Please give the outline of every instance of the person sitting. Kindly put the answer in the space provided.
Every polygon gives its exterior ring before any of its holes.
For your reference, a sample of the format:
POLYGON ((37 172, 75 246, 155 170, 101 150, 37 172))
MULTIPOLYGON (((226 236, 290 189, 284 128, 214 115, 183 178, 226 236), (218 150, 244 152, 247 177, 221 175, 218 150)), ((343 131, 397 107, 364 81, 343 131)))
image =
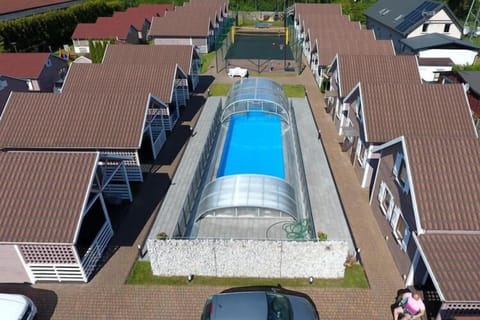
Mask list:
POLYGON ((425 313, 425 306, 421 298, 417 292, 407 292, 402 295, 402 299, 398 307, 394 309, 394 320, 404 319, 405 320, 416 319, 420 319, 425 313))

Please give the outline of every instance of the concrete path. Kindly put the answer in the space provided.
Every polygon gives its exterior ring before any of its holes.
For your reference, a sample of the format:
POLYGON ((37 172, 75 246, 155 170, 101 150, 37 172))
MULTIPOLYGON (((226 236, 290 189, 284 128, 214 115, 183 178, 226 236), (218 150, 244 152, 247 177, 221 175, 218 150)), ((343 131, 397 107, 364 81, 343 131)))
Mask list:
MULTIPOLYGON (((38 319, 159 319, 178 320, 199 319, 204 302, 207 296, 224 288, 192 285, 178 286, 136 286, 123 284, 137 257, 137 245, 143 242, 153 221, 152 212, 161 205, 160 198, 164 196, 189 136, 189 126, 195 123, 201 108, 202 95, 196 97, 198 104, 183 113, 181 122, 169 137, 160 157, 151 165, 144 169, 149 172, 143 184, 137 190, 134 203, 121 213, 123 217, 115 227, 116 236, 112 244, 110 258, 89 284, 52 284, 44 283, 31 286, 25 285, 0 284, 0 292, 18 292, 25 293, 32 297, 39 309, 38 319), (127 238, 121 236, 127 234, 127 238)), ((368 193, 359 187, 354 171, 347 158, 340 150, 339 139, 329 115, 324 110, 324 100, 308 68, 299 76, 290 76, 285 77, 275 74, 267 74, 280 83, 299 84, 305 85, 316 125, 321 131, 321 138, 340 199, 357 247, 361 249, 360 255, 371 289, 316 289, 306 288, 301 290, 310 295, 316 304, 322 320, 335 319, 391 319, 390 305, 394 302, 396 291, 402 287, 402 281, 368 204, 368 193)), ((209 70, 209 74, 215 77, 215 82, 234 82, 224 74, 214 74, 215 66, 209 70)))

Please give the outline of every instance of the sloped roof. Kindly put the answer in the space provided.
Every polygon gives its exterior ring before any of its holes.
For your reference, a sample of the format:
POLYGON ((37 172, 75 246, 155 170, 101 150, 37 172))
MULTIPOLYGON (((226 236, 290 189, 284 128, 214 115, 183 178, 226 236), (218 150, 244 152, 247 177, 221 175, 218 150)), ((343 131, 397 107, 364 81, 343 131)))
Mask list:
POLYGON ((51 53, 0 53, 0 74, 7 75, 13 77, 27 79, 37 79, 42 71, 51 53))
POLYGON ((125 11, 115 12, 112 17, 116 19, 121 19, 130 21, 137 30, 141 30, 143 28, 143 24, 146 19, 150 23, 153 16, 163 16, 166 11, 173 11, 175 7, 171 4, 141 4, 137 7, 130 7, 125 11))
POLYGON ((69 244, 74 242, 77 229, 83 213, 85 202, 88 196, 97 160, 97 153, 35 152, 0 152, 0 209, 0 242, 21 243, 64 243, 69 244))
MULTIPOLYGON (((474 302, 478 303, 480 300, 480 274, 478 271, 478 263, 480 260, 480 235, 476 234, 426 234, 418 237, 419 242, 423 252, 433 272, 435 279, 439 286, 438 288, 446 302, 474 302)), ((477 319, 475 318, 465 317, 464 319, 477 319)))
POLYGON ((480 71, 458 71, 457 73, 463 81, 469 85, 469 89, 476 93, 478 95, 480 95, 480 71))
POLYGON ((443 8, 460 30, 463 29, 460 23, 449 8, 447 4, 440 2, 429 0, 404 0, 400 1, 394 0, 379 0, 366 10, 364 14, 370 19, 375 20, 389 28, 405 36, 429 19, 432 15, 433 12, 439 12, 443 8))
POLYGON ((221 15, 224 6, 221 1, 215 1, 210 3, 205 1, 196 1, 191 3, 187 3, 182 7, 177 7, 174 12, 167 12, 164 17, 153 17, 149 34, 152 37, 207 37, 211 28, 215 22, 218 15, 221 15))
POLYGON ((117 93, 126 94, 143 94, 146 98, 149 93, 166 103, 171 103, 177 67, 175 63, 167 65, 127 64, 72 64, 65 80, 62 91, 64 93, 87 93, 96 94, 109 93, 113 94, 117 93))
POLYGON ((450 58, 424 58, 418 57, 418 65, 421 66, 436 66, 451 67, 455 64, 454 63, 450 58))
POLYGON ((448 131, 445 135, 424 137, 414 136, 406 136, 405 141, 408 157, 408 164, 410 169, 418 211, 422 228, 427 230, 470 231, 480 231, 480 203, 478 199, 480 188, 478 181, 480 170, 478 163, 480 156, 480 141, 475 137, 448 136, 448 131))
POLYGON ((141 46, 135 45, 112 45, 108 45, 103 58, 102 64, 134 64, 157 65, 173 65, 178 64, 183 71, 187 73, 190 71, 192 64, 192 60, 194 56, 197 58, 196 53, 192 45, 153 45, 149 46, 145 45, 141 46))
POLYGON ((317 16, 317 17, 325 15, 338 15, 338 16, 342 15, 342 8, 340 4, 320 3, 295 3, 294 8, 296 18, 300 17, 307 14, 313 14, 317 16))
POLYGON ((318 37, 319 35, 326 34, 333 32, 338 35, 339 34, 338 30, 342 30, 342 35, 361 30, 361 26, 359 22, 351 22, 349 16, 341 15, 328 15, 324 16, 319 19, 317 15, 313 14, 304 14, 299 18, 300 22, 310 36, 318 37))
POLYGON ((120 12, 115 12, 112 17, 98 17, 95 23, 78 23, 72 35, 72 39, 126 39, 126 38, 131 27, 138 31, 143 29, 144 24, 146 20, 150 22, 153 16, 163 16, 168 10, 173 11, 173 5, 169 4, 141 4, 140 6, 127 9, 126 11, 120 12))
POLYGON ((10 92, 14 91, 19 92, 28 92, 29 90, 26 80, 19 79, 3 75, 0 75, 0 118, 3 111, 5 104, 9 98, 10 92))
POLYGON ((421 78, 418 69, 416 56, 372 55, 349 55, 341 54, 337 56, 337 69, 339 72, 339 84, 341 97, 347 95, 354 87, 358 82, 381 83, 421 83, 421 78))
POLYGON ((10 13, 42 7, 63 3, 70 2, 74 0, 2 0, 0 7, 0 14, 5 14, 10 13))
POLYGON ((444 34, 436 33, 430 33, 432 34, 427 34, 409 38, 404 38, 399 40, 414 51, 419 51, 427 49, 466 49, 478 51, 480 47, 473 44, 473 43, 452 37, 444 34))
POLYGON ((96 39, 100 40, 107 39, 126 39, 130 28, 135 28, 132 22, 127 20, 121 20, 110 17, 102 17, 97 19, 96 23, 78 23, 72 35, 71 39, 96 39))
POLYGON ((102 93, 90 93, 86 92, 57 94, 49 93, 17 93, 13 92, 0 119, 0 148, 33 149, 92 150, 107 149, 139 149, 141 144, 148 102, 148 96, 144 94, 102 93))
POLYGON ((393 45, 391 40, 375 40, 372 30, 358 30, 358 31, 340 35, 336 33, 324 33, 317 37, 318 43, 319 64, 325 66, 330 65, 336 54, 365 55, 395 55, 393 45))
POLYGON ((375 143, 383 143, 402 135, 437 136, 476 137, 472 121, 471 114, 465 93, 462 85, 458 84, 445 85, 435 84, 376 83, 362 82, 360 86, 363 110, 365 134, 367 141, 375 143))

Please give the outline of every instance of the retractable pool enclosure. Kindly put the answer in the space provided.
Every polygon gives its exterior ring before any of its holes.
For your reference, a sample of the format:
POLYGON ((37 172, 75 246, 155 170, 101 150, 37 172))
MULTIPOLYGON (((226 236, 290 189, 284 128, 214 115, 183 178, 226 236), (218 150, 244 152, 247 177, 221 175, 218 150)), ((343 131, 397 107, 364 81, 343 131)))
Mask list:
POLYGON ((267 113, 276 114, 280 116, 280 118, 288 124, 290 123, 288 112, 288 100, 281 86, 277 83, 265 78, 244 78, 234 84, 230 90, 224 105, 221 117, 221 123, 227 121, 232 114, 242 113, 250 111, 261 111, 267 113))
MULTIPOLYGON (((272 80, 261 78, 246 78, 234 83, 220 111, 220 120, 216 125, 220 127, 210 166, 204 182, 195 212, 195 226, 190 236, 202 238, 242 237, 238 230, 248 229, 248 236, 258 239, 288 237, 281 227, 285 224, 294 224, 310 221, 310 213, 303 206, 298 167, 298 160, 295 152, 296 132, 292 127, 289 102, 281 86, 272 80)), ((309 232, 305 232, 305 238, 310 238, 309 232)))

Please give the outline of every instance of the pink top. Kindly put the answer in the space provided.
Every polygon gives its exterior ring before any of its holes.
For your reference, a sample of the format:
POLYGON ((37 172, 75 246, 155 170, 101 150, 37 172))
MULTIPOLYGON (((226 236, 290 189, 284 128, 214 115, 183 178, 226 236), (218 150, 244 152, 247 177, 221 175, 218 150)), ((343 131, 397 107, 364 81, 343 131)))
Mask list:
POLYGON ((422 300, 420 299, 414 299, 411 293, 407 293, 403 296, 408 298, 406 304, 404 305, 404 309, 405 309, 413 315, 414 315, 418 314, 421 310, 425 310, 425 306, 422 300))

